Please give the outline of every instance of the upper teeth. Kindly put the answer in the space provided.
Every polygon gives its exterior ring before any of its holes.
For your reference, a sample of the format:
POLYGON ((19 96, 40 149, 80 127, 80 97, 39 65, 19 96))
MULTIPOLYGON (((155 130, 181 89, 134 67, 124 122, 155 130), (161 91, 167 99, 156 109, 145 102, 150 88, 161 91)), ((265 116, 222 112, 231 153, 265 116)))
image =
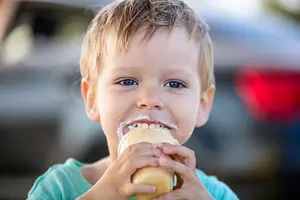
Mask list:
POLYGON ((161 124, 152 124, 148 125, 147 123, 134 123, 133 125, 129 126, 129 129, 136 128, 146 128, 144 129, 148 128, 152 129, 157 128, 163 128, 165 127, 161 124))

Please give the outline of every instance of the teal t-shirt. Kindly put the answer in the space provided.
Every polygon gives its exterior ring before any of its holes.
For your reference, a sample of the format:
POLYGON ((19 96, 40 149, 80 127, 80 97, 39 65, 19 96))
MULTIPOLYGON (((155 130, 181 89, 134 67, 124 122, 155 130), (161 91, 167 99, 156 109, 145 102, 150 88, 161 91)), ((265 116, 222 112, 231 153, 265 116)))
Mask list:
MULTIPOLYGON (((66 162, 62 164, 58 164, 51 167, 41 176, 36 180, 31 190, 29 191, 27 199, 30 200, 73 200, 87 192, 92 186, 82 175, 79 169, 85 165, 75 160, 70 158, 66 162)), ((219 181, 216 177, 212 176, 208 176, 201 171, 197 169, 197 174, 199 178, 202 182, 205 187, 214 199, 219 200, 237 200, 238 198, 227 185, 219 181)), ((129 199, 134 200, 134 198, 129 199)))

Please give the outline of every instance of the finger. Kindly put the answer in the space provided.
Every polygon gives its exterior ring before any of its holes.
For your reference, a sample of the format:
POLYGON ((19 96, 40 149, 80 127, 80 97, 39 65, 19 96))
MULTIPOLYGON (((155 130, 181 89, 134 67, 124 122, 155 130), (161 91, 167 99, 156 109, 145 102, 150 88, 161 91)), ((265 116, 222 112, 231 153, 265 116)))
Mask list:
POLYGON ((196 165, 196 160, 194 151, 191 150, 183 146, 169 144, 167 143, 162 143, 158 145, 158 148, 162 150, 162 152, 166 154, 167 155, 173 155, 175 160, 183 163, 191 169, 195 169, 196 165), (178 155, 179 157, 179 158, 177 157, 178 155))
POLYGON ((185 199, 200 200, 212 200, 214 199, 210 194, 204 187, 200 188, 194 187, 192 186, 188 188, 183 188, 178 190, 174 190, 170 192, 160 196, 152 200, 181 200, 185 199))
POLYGON ((170 200, 170 199, 174 200, 178 200, 187 199, 187 196, 185 195, 183 195, 183 190, 173 190, 175 191, 170 192, 158 197, 158 198, 153 199, 156 200, 170 200))
POLYGON ((159 158, 154 157, 150 156, 142 156, 138 157, 134 157, 128 158, 126 164, 125 162, 121 169, 122 172, 127 175, 131 175, 137 171, 137 170, 148 166, 151 167, 155 167, 159 166, 159 158))
POLYGON ((122 154, 122 157, 126 159, 129 157, 127 156, 136 156, 134 157, 142 156, 146 156, 150 155, 152 156, 159 157, 161 153, 161 152, 157 147, 156 145, 150 143, 142 142, 141 143, 137 143, 129 146, 126 148, 122 154))
MULTIPOLYGON (((183 185, 184 181, 181 175, 177 173, 177 172, 173 170, 175 172, 176 178, 176 185, 174 186, 174 190, 176 190, 180 189, 183 185)), ((168 162, 169 159, 170 158, 166 156, 165 158, 166 158, 168 162)), ((180 161, 179 163, 181 163, 180 161)))
POLYGON ((166 157, 161 157, 159 160, 159 162, 160 166, 161 166, 172 171, 173 171, 180 176, 183 180, 184 181, 189 180, 193 180, 195 178, 192 169, 189 168, 185 165, 179 162, 175 161, 171 159, 167 159, 166 157))
POLYGON ((136 194, 147 193, 151 193, 155 192, 156 188, 155 187, 151 185, 137 184, 128 183, 122 188, 120 192, 123 197, 130 197, 136 194))

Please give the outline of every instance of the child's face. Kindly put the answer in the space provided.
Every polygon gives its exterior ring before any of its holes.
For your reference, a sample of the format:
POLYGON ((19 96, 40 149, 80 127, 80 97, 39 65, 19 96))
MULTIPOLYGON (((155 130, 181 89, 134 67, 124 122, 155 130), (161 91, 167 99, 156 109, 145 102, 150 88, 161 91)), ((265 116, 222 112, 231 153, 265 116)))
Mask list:
POLYGON ((117 130, 121 122, 129 120, 134 120, 139 116, 144 116, 146 120, 153 121, 158 121, 167 124, 173 124, 178 127, 171 130, 172 135, 182 144, 188 140, 196 126, 202 125, 207 119, 210 108, 210 103, 201 98, 199 71, 198 63, 199 53, 199 49, 194 41, 188 39, 184 29, 176 28, 169 36, 165 30, 159 30, 149 41, 141 43, 143 33, 138 34, 133 38, 128 51, 119 54, 115 54, 114 47, 114 41, 109 39, 107 43, 107 50, 108 56, 103 58, 101 78, 99 77, 96 93, 96 98, 92 99, 89 104, 87 109, 89 117, 95 121, 100 120, 103 130, 106 135, 109 146, 116 152, 119 139, 117 134, 117 130))

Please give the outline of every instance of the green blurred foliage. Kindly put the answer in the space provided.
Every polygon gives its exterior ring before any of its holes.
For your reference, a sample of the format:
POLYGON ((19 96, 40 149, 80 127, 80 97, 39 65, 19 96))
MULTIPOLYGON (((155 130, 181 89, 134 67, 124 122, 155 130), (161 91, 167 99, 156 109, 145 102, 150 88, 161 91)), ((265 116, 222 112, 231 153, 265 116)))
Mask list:
POLYGON ((277 14, 282 15, 285 17, 289 18, 300 23, 300 11, 294 11, 290 10, 283 6, 276 0, 262 0, 264 7, 268 10, 277 14))

